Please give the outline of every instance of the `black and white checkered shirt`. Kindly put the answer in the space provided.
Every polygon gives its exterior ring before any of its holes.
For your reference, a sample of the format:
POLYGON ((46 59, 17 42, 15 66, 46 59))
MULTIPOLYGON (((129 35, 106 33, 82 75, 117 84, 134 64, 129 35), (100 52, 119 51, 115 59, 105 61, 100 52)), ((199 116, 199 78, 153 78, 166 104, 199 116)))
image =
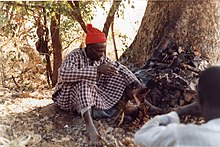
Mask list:
POLYGON ((111 61, 108 57, 103 57, 98 61, 92 62, 86 55, 84 47, 83 49, 76 49, 69 53, 64 60, 59 70, 59 78, 52 98, 57 105, 62 109, 67 110, 76 110, 79 112, 83 109, 87 107, 95 107, 98 109, 106 110, 112 107, 120 100, 127 85, 137 80, 134 74, 124 66, 118 63, 111 61), (104 63, 110 63, 114 66, 118 68, 120 72, 116 75, 112 76, 100 74, 97 73, 97 66, 98 66, 104 63))

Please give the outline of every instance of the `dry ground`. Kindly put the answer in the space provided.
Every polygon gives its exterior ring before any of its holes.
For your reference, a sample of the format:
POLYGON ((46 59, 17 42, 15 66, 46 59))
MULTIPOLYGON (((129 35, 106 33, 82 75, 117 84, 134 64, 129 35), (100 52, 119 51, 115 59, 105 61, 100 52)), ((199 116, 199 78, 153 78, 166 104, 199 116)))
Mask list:
MULTIPOLYGON (((52 104, 51 95, 53 91, 49 90, 30 92, 26 92, 20 93, 4 88, 0 88, 0 146, 15 147, 24 147, 28 146, 41 147, 71 147, 75 146, 80 147, 85 147, 90 146, 88 139, 85 137, 86 131, 81 118, 75 114, 65 113, 56 108, 52 104)), ((110 119, 104 119, 100 120, 95 120, 95 124, 97 127, 100 133, 108 143, 108 147, 127 146, 135 146, 133 142, 133 132, 127 131, 121 127, 115 127, 115 122, 110 119)))

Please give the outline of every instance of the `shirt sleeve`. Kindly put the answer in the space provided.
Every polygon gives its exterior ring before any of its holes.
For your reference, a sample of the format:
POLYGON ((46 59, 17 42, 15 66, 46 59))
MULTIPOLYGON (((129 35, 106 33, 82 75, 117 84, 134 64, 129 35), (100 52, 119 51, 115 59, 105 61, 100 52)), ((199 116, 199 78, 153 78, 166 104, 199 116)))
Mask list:
POLYGON ((175 137, 176 139, 175 129, 179 122, 179 118, 177 113, 175 112, 171 112, 169 113, 164 115, 156 116, 141 127, 135 134, 134 138, 137 145, 146 146, 172 146, 174 143, 175 145, 175 137))
POLYGON ((91 66, 80 68, 79 65, 80 59, 79 59, 73 55, 68 55, 62 64, 59 70, 59 73, 60 77, 59 77, 62 82, 83 82, 81 81, 87 82, 91 84, 96 84, 97 74, 97 67, 91 66))

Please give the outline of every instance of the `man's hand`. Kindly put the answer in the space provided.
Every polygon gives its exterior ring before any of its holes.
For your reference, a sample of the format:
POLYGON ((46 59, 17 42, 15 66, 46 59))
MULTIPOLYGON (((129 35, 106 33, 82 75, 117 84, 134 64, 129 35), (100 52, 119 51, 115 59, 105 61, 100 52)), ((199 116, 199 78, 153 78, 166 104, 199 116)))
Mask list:
POLYGON ((137 110, 140 104, 140 103, 137 104, 129 100, 126 104, 125 107, 125 111, 124 109, 125 114, 131 114, 133 111, 137 110))
POLYGON ((154 118, 158 119, 159 125, 161 125, 165 126, 171 123, 179 123, 180 121, 177 115, 178 115, 178 114, 174 112, 171 112, 166 114, 160 115, 158 115, 154 118))
POLYGON ((109 63, 105 63, 107 64, 101 64, 101 65, 97 67, 97 72, 102 74, 109 75, 114 75, 118 74, 118 69, 109 63))

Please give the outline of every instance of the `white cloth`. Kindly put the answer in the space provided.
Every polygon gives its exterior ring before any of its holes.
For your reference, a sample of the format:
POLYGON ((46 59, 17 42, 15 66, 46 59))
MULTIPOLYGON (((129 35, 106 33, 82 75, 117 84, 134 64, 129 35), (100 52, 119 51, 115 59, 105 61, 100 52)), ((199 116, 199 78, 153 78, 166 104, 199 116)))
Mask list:
POLYGON ((170 112, 170 113, 158 116, 155 117, 142 126, 135 134, 134 139, 135 137, 135 142, 137 145, 150 147, 161 146, 165 147, 166 146, 212 146, 219 147, 220 145, 220 118, 211 120, 206 123, 201 125, 191 124, 180 124, 179 118, 177 113, 175 112, 170 112))

